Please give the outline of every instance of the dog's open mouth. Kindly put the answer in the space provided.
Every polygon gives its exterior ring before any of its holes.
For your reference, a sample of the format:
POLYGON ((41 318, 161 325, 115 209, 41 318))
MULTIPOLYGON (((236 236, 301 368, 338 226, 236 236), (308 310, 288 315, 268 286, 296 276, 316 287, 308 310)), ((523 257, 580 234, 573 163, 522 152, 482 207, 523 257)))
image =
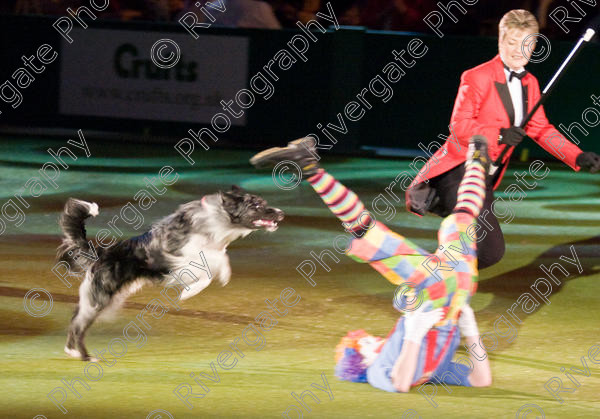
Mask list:
POLYGON ((268 231, 275 231, 278 227, 277 221, 264 219, 260 219, 258 220, 253 221, 253 225, 257 227, 263 227, 268 231))

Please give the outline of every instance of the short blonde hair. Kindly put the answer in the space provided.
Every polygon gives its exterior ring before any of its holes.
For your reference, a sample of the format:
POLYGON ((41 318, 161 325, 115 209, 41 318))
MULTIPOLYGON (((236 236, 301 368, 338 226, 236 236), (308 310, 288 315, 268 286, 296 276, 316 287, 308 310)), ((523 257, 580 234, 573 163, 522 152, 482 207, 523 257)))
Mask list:
POLYGON ((539 25, 535 16, 529 11, 522 9, 516 9, 508 12, 503 16, 499 23, 499 36, 500 40, 503 40, 507 32, 512 29, 524 30, 528 30, 534 33, 539 33, 539 25))

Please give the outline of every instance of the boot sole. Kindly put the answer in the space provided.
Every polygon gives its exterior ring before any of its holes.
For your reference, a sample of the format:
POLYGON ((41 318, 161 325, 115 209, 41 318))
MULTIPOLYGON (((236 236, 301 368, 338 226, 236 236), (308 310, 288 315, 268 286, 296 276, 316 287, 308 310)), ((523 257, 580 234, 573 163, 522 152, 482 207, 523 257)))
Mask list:
POLYGON ((267 165, 270 163, 281 161, 282 159, 277 156, 283 156, 289 152, 290 152, 289 147, 291 145, 297 147, 301 146, 305 146, 303 143, 311 142, 311 145, 306 147, 314 150, 313 141, 305 137, 289 142, 287 147, 273 147, 262 151, 253 156, 250 160, 251 164, 258 167, 260 166, 267 165))

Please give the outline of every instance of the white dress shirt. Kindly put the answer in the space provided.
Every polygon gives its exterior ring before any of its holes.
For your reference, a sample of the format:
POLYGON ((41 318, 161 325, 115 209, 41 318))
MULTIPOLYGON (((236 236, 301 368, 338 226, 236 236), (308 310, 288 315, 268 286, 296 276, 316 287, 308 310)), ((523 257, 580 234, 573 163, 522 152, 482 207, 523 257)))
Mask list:
MULTIPOLYGON (((523 97, 522 84, 520 79, 514 76, 511 81, 509 81, 510 71, 504 68, 504 70, 511 99, 515 115, 514 120, 514 126, 520 126, 521 123, 524 117, 523 102, 523 97)), ((521 68, 515 73, 521 73, 525 68, 521 68)))

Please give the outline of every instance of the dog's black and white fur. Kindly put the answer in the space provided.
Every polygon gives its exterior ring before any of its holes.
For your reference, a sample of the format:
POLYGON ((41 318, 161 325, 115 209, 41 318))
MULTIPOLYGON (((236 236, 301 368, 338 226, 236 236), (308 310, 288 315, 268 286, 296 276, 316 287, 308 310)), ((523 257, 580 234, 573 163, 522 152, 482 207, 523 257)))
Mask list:
POLYGON ((216 193, 182 205, 172 214, 158 221, 143 235, 119 242, 108 248, 96 247, 87 241, 84 220, 89 217, 98 215, 98 204, 70 198, 66 204, 59 222, 64 234, 63 240, 57 251, 57 259, 68 263, 72 270, 77 266, 83 268, 85 275, 79 290, 79 303, 74 313, 69 329, 65 351, 68 355, 86 360, 90 359, 84 344, 85 333, 97 317, 108 308, 118 305, 127 297, 147 283, 168 285, 175 281, 173 274, 183 267, 192 271, 198 280, 190 281, 191 275, 183 275, 186 285, 181 294, 181 299, 187 299, 203 290, 214 278, 224 285, 230 280, 231 270, 226 249, 231 242, 261 228, 270 231, 276 230, 284 215, 281 210, 267 206, 266 201, 258 196, 247 193, 235 185, 231 191, 216 193), (197 260, 200 250, 204 254, 211 275, 189 263, 193 260, 197 260))

